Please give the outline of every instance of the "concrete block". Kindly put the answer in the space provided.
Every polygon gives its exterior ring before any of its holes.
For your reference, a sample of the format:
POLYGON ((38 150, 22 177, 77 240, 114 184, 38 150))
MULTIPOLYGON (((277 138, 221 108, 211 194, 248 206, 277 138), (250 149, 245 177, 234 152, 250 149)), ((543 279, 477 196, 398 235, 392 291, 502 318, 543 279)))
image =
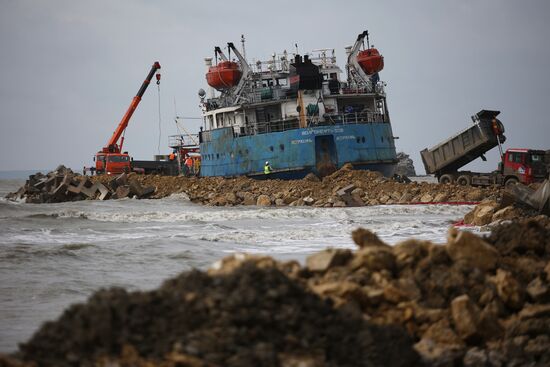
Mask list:
POLYGON ((99 191, 100 195, 99 194, 98 200, 103 200, 108 199, 111 193, 108 188, 103 185, 102 183, 98 182, 96 182, 95 186, 97 191, 99 191))

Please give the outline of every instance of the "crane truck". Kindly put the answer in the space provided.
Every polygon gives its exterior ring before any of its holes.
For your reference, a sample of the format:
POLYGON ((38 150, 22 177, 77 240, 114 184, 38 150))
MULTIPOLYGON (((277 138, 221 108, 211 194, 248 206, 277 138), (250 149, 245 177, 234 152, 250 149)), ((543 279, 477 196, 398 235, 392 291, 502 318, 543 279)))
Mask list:
MULTIPOLYGON (((107 173, 108 174, 116 174, 131 171, 131 159, 127 152, 122 151, 124 140, 124 133, 133 114, 140 102, 142 97, 156 72, 161 68, 159 62, 155 62, 152 66, 145 80, 136 94, 126 112, 113 133, 106 146, 94 156, 95 163, 95 167, 97 174, 107 173)), ((160 74, 156 74, 157 84, 160 84, 160 74)))
POLYGON ((503 153, 502 144, 507 139, 504 135, 504 125, 496 118, 501 111, 482 110, 472 117, 473 125, 447 139, 439 144, 429 149, 425 149, 420 152, 423 163, 427 174, 434 174, 440 183, 456 183, 460 185, 484 186, 495 185, 503 185, 508 187, 520 182, 527 185, 533 182, 543 181, 548 176, 548 169, 545 165, 545 154, 544 150, 524 149, 508 149, 503 153), (489 173, 480 173, 468 171, 458 171, 462 167, 478 158, 486 160, 484 154, 498 145, 501 158, 497 170, 489 173))

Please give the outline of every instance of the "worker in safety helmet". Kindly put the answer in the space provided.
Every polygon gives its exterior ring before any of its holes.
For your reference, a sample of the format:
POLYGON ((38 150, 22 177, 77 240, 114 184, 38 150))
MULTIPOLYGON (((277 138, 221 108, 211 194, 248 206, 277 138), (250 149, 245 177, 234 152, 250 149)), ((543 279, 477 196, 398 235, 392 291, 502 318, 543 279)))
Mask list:
POLYGON ((268 175, 268 174, 272 173, 272 169, 268 161, 266 161, 264 167, 264 174, 268 175))
POLYGON ((170 152, 169 159, 170 161, 174 161, 176 157, 173 151, 171 154, 170 152))

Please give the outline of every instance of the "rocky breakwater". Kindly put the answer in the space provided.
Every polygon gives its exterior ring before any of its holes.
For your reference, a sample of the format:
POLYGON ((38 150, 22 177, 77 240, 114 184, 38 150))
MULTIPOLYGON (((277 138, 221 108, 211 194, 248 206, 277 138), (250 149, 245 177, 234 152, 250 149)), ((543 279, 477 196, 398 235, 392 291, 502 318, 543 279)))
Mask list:
POLYGON ((150 175, 126 174, 116 177, 106 175, 89 177, 77 175, 63 167, 46 175, 37 174, 30 177, 25 186, 15 193, 7 196, 12 199, 23 199, 31 203, 54 202, 88 199, 112 199, 128 197, 149 198, 162 198, 173 194, 184 193, 195 203, 217 206, 252 205, 265 206, 295 206, 340 207, 373 205, 448 202, 478 202, 485 199, 498 200, 501 192, 500 187, 478 188, 422 182, 402 183, 382 176, 376 172, 356 170, 350 165, 345 165, 341 170, 321 179, 311 174, 300 180, 273 180, 269 179, 257 180, 246 177, 230 178, 214 177, 196 178, 150 175))
POLYGON ((127 174, 123 174, 117 177, 107 176, 102 176, 101 180, 97 176, 92 178, 74 172, 70 169, 60 164, 54 171, 45 174, 39 173, 30 176, 23 186, 16 192, 7 194, 6 198, 15 201, 23 201, 27 203, 57 203, 61 202, 85 200, 97 200, 118 199, 128 197, 146 198, 151 196, 154 192, 155 188, 151 186, 143 186, 133 177, 129 179, 127 174))
POLYGON ((400 183, 388 178, 383 177, 377 172, 353 170, 351 165, 347 165, 338 171, 321 179, 311 174, 300 180, 256 180, 245 177, 231 178, 192 178, 153 176, 135 176, 142 185, 156 186, 156 190, 152 197, 162 197, 175 193, 185 192, 193 202, 206 205, 223 206, 246 205, 273 206, 300 206, 333 207, 362 206, 368 205, 446 202, 478 202, 485 199, 497 200, 500 196, 501 189, 497 187, 485 188, 478 188, 422 182, 400 183))

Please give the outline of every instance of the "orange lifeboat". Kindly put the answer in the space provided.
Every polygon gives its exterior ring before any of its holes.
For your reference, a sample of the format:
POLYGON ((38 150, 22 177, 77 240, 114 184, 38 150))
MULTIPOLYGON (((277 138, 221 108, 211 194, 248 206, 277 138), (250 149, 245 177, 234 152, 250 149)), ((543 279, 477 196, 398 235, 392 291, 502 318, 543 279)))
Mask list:
POLYGON ((381 71, 384 66, 384 60, 382 56, 377 49, 373 48, 369 48, 362 51, 357 55, 357 61, 363 70, 367 75, 371 75, 381 71))
POLYGON ((223 61, 215 65, 210 67, 206 75, 207 83, 212 87, 218 90, 223 90, 228 89, 235 86, 239 81, 242 74, 237 63, 230 61, 223 61))

